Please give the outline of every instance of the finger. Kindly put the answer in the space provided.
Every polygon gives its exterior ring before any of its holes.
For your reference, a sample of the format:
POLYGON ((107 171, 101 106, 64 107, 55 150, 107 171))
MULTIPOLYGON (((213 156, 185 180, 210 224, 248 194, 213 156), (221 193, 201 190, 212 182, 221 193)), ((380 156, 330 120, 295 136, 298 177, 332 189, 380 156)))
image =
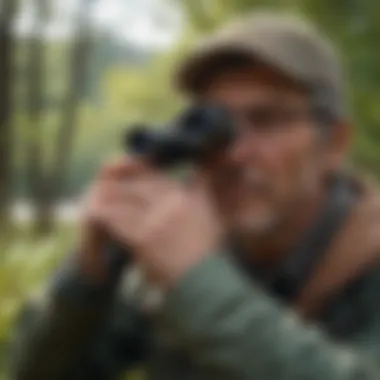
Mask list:
POLYGON ((98 198, 100 202, 113 203, 130 203, 137 202, 143 204, 150 204, 166 194, 169 190, 169 185, 163 182, 157 181, 153 178, 145 177, 131 180, 117 181, 100 181, 97 186, 94 197, 98 198))
POLYGON ((148 213, 144 219, 140 222, 143 223, 138 237, 142 242, 149 237, 155 235, 157 231, 159 231, 161 226, 165 224, 172 217, 177 214, 178 210, 180 210, 183 203, 187 201, 187 199, 184 192, 179 191, 174 191, 169 194, 163 197, 160 202, 158 202, 151 207, 148 213))
POLYGON ((104 180, 115 180, 128 177, 132 177, 143 173, 149 170, 146 164, 141 160, 134 159, 130 157, 126 156, 105 165, 101 170, 100 174, 100 178, 104 180))
POLYGON ((161 176, 153 172, 151 174, 131 181, 128 180, 121 184, 122 188, 122 193, 123 197, 128 198, 137 198, 143 200, 148 203, 159 202, 161 198, 167 194, 175 188, 175 184, 171 182, 166 178, 162 178, 161 176))
POLYGON ((136 245, 140 239, 141 231, 145 223, 144 222, 150 210, 142 210, 137 204, 130 204, 117 207, 110 207, 103 211, 101 218, 102 223, 110 235, 124 243, 131 246, 136 245))
POLYGON ((150 202, 143 203, 140 199, 134 198, 132 194, 127 194, 128 198, 109 203, 102 208, 101 213, 101 220, 109 228, 111 233, 115 233, 121 237, 126 238, 135 244, 141 243, 149 236, 159 229, 160 225, 178 210, 185 198, 184 193, 176 191, 164 194, 160 197, 156 197, 150 202))
POLYGON ((185 191, 190 195, 190 198, 194 200, 211 199, 212 197, 211 191, 211 187, 209 181, 209 179, 205 173, 200 171, 193 173, 190 181, 186 185, 185 191))

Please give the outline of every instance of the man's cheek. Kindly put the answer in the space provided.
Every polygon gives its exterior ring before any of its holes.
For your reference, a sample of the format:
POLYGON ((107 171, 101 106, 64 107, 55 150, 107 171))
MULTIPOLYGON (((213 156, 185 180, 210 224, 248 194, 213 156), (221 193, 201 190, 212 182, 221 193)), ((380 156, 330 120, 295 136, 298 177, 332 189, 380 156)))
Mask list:
POLYGON ((300 152, 293 149, 285 149, 275 151, 270 158, 268 156, 268 170, 270 167, 270 174, 274 183, 273 184, 276 189, 279 197, 284 198, 291 197, 293 192, 297 191, 301 181, 303 176, 308 172, 309 168, 307 168, 307 160, 305 160, 305 156, 300 152))
POLYGON ((286 150, 278 149, 273 149, 268 151, 264 161, 263 170, 265 171, 265 175, 272 181, 272 185, 276 185, 276 182, 279 186, 281 183, 283 187, 286 182, 288 182, 294 175, 294 160, 290 154, 286 150))
POLYGON ((260 162, 265 169, 276 174, 285 171, 294 166, 294 162, 299 154, 296 150, 292 143, 285 142, 274 142, 271 144, 265 144, 260 147, 260 162))

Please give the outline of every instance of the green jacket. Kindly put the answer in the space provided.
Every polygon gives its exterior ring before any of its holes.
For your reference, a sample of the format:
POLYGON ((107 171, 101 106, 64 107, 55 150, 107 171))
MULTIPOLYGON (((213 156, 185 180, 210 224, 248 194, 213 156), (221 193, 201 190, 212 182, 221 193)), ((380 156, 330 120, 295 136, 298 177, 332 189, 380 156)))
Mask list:
MULTIPOLYGON (((374 266, 349 280, 325 302, 321 311, 313 322, 302 319, 293 308, 293 302, 266 285, 255 276, 245 272, 229 252, 212 255, 190 271, 165 298, 159 313, 153 317, 143 314, 134 299, 124 293, 117 281, 101 289, 85 283, 75 273, 75 268, 71 268, 51 287, 43 303, 27 305, 16 326, 11 359, 12 380, 118 379, 129 369, 142 364, 146 370, 148 379, 170 379, 283 380, 351 380, 380 378, 380 304, 378 296, 380 289, 380 268, 374 266)), ((358 246, 351 250, 361 257, 369 244, 361 235, 353 237, 358 246)), ((371 248, 380 248, 380 244, 372 244, 371 248)))
MULTIPOLYGON (((324 380, 375 379, 380 378, 380 304, 378 296, 380 291, 380 271, 374 271, 347 289, 327 310, 319 328, 315 325, 307 325, 301 322, 291 310, 273 299, 256 283, 246 281, 236 269, 224 258, 215 256, 208 259, 188 274, 167 298, 164 315, 167 323, 175 328, 175 335, 180 336, 181 349, 208 379, 265 379, 288 380, 307 379, 324 380)), ((104 323, 105 314, 100 302, 68 305, 66 301, 56 299, 42 309, 32 308, 23 316, 24 324, 18 332, 14 379, 97 379, 97 370, 106 374, 109 367, 113 377, 103 377, 111 380, 128 368, 144 360, 140 351, 154 351, 155 347, 142 347, 151 344, 146 337, 133 336, 138 332, 144 332, 144 327, 126 304, 119 306, 119 311, 124 308, 125 314, 113 315, 113 332, 108 332, 108 338, 102 337, 103 349, 93 350, 90 358, 83 355, 94 340, 92 332, 104 323), (125 338, 126 342, 118 342, 131 356, 117 358, 118 346, 111 338, 119 330, 124 332, 117 339, 125 338), (116 357, 110 358, 113 351, 116 357)), ((167 355, 158 349, 158 359, 167 355)), ((153 369, 157 364, 163 366, 168 363, 150 363, 153 369)), ((191 365, 184 361, 181 372, 186 368, 191 365)), ((171 361, 176 357, 168 355, 171 361)))

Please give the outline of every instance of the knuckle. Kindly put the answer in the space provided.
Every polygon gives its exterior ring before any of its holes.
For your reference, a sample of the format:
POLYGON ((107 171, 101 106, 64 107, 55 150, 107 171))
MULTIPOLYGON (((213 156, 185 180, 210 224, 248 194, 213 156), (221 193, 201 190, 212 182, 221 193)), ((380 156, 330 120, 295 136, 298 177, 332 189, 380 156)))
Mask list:
POLYGON ((98 177, 99 176, 101 178, 105 176, 114 168, 115 164, 115 163, 108 162, 104 164, 100 168, 98 177))
POLYGON ((173 192, 172 198, 172 202, 173 210, 180 212, 187 204, 188 200, 185 193, 183 191, 177 190, 173 192))
POLYGON ((125 165, 125 160, 122 158, 116 158, 118 159, 113 159, 108 161, 101 166, 99 173, 99 177, 101 178, 109 176, 112 173, 116 170, 125 165))
POLYGON ((178 191, 174 191, 169 194, 167 194, 161 202, 158 207, 159 208, 158 212, 160 220, 164 224, 168 222, 182 214, 187 202, 186 197, 182 193, 178 191))

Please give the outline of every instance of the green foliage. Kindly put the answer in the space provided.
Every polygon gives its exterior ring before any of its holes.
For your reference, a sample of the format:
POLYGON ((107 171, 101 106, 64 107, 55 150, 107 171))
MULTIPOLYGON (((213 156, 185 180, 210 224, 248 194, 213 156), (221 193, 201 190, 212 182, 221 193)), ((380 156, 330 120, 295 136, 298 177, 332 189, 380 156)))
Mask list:
MULTIPOLYGON (((305 15, 314 22, 333 39, 340 48, 349 73, 348 97, 352 105, 354 123, 357 130, 357 138, 351 155, 358 164, 380 175, 377 154, 380 137, 379 123, 380 119, 378 104, 380 95, 376 88, 380 78, 380 53, 377 46, 380 29, 380 5, 374 1, 360 2, 355 1, 303 0, 170 0, 181 5, 187 22, 177 43, 172 50, 158 56, 141 53, 141 58, 133 64, 125 65, 119 59, 116 63, 109 60, 103 70, 96 70, 101 77, 89 76, 99 84, 88 84, 87 88, 97 88, 96 97, 87 97, 86 103, 80 104, 78 130, 75 141, 74 155, 71 161, 69 177, 65 187, 66 196, 78 193, 104 159, 122 151, 122 139, 124 131, 132 122, 142 121, 159 123, 169 119, 179 109, 183 102, 171 87, 173 68, 187 50, 189 45, 197 38, 236 16, 258 8, 269 8, 295 11, 305 15)), ((61 116, 59 110, 67 79, 67 43, 47 43, 45 72, 46 100, 41 122, 43 132, 45 165, 49 165, 55 152, 54 141, 61 116)), ((26 133, 33 139, 33 127, 27 121, 23 106, 23 92, 25 52, 28 40, 20 41, 17 57, 21 71, 17 86, 17 113, 15 117, 18 133, 17 144, 16 182, 19 194, 23 183, 23 167, 21 163, 24 150, 20 142, 25 140, 26 133)), ((104 61, 107 57, 96 57, 104 61)))
POLYGON ((12 334, 12 323, 23 302, 33 294, 38 294, 43 288, 48 277, 57 265, 60 259, 69 249, 72 245, 74 240, 73 227, 62 225, 53 236, 39 240, 35 240, 25 228, 17 233, 17 238, 10 243, 1 245, 0 268, 0 379, 2 379, 2 371, 1 364, 3 359, 1 354, 4 353, 7 344, 12 334))

